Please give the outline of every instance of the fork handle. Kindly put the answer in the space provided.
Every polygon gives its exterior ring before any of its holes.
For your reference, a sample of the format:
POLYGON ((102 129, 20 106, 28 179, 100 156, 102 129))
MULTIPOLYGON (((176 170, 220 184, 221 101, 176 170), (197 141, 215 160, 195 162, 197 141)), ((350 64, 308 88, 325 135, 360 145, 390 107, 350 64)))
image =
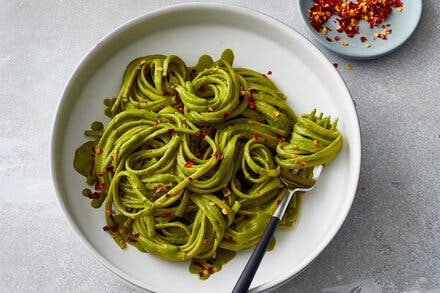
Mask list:
POLYGON ((271 241, 275 231, 276 231, 280 219, 273 216, 265 230, 263 235, 253 252, 245 267, 240 276, 232 292, 233 293, 242 293, 247 292, 250 285, 260 264, 268 246, 271 241))

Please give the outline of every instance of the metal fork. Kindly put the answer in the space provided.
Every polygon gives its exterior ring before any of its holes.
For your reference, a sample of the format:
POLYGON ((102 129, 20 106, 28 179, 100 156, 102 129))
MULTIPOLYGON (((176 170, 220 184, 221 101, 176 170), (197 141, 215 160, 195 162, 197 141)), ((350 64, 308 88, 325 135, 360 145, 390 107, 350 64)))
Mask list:
POLYGON ((286 170, 283 169, 279 177, 281 181, 287 186, 288 190, 278 206, 265 230, 263 235, 253 252, 238 280, 232 292, 235 293, 243 293, 247 291, 263 258, 267 248, 277 228, 278 224, 282 218, 286 210, 291 199, 296 192, 304 192, 312 190, 314 188, 324 166, 320 165, 314 168, 313 173, 313 179, 302 179, 300 183, 296 183, 288 179, 296 176, 286 170))

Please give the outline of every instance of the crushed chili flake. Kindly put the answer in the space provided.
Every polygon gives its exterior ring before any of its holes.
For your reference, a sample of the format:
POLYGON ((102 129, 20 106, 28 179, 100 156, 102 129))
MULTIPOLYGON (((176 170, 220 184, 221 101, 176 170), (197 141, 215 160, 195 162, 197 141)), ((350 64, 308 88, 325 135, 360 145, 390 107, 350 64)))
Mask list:
POLYGON ((276 136, 277 140, 281 141, 282 142, 286 140, 286 138, 278 134, 276 136))
POLYGON ((102 177, 106 174, 105 173, 101 171, 101 172, 98 173, 99 178, 100 177, 102 177))
POLYGON ((107 231, 106 232, 111 230, 111 228, 107 225, 103 227, 103 231, 107 231))
POLYGON ((114 166, 110 165, 108 165, 107 167, 106 165, 106 170, 113 173, 115 172, 114 166))
POLYGON ((262 76, 263 78, 267 78, 266 74, 263 73, 262 76))
POLYGON ((336 68, 338 68, 338 63, 333 63, 333 66, 336 68))
POLYGON ((99 199, 101 196, 101 194, 97 192, 94 192, 88 196, 90 197, 88 198, 93 199, 99 199))
POLYGON ((132 243, 136 243, 138 241, 135 239, 131 238, 127 238, 127 241, 132 243))
POLYGON ((193 180, 193 178, 192 177, 188 177, 188 181, 192 182, 193 180))
POLYGON ((202 139, 205 139, 206 135, 207 135, 205 131, 198 129, 200 130, 195 131, 195 136, 196 136, 202 139))
POLYGON ((162 94, 165 96, 169 95, 171 93, 169 91, 165 90, 163 90, 162 94))
POLYGON ((250 96, 248 96, 248 106, 250 109, 254 109, 255 107, 255 103, 252 97, 250 96))
MULTIPOLYGON (((328 33, 328 28, 323 25, 334 15, 336 16, 336 22, 338 23, 337 32, 343 32, 349 37, 353 37, 359 33, 359 22, 363 20, 369 23, 370 28, 373 28, 386 21, 392 12, 392 8, 396 8, 397 11, 402 11, 403 4, 401 0, 358 0, 355 2, 339 0, 313 0, 313 5, 308 10, 310 23, 313 28, 324 35, 328 33)), ((382 28, 386 26, 383 24, 382 28)))
POLYGON ((106 185, 107 184, 103 183, 96 182, 95 185, 95 189, 98 190, 105 190, 106 186, 106 185))
POLYGON ((306 168, 307 167, 307 163, 303 161, 303 162, 300 163, 300 164, 302 168, 306 168))
POLYGON ((335 41, 339 41, 340 40, 340 36, 338 35, 337 35, 334 37, 335 41))
POLYGON ((162 218, 170 218, 171 217, 171 213, 169 212, 165 212, 167 213, 162 214, 162 218))
POLYGON ((138 239, 140 237, 140 233, 137 233, 132 236, 136 239, 138 239))
POLYGON ((169 185, 167 186, 166 187, 167 190, 171 190, 172 186, 169 185))
POLYGON ((266 74, 268 75, 272 75, 272 71, 269 70, 266 74))
POLYGON ((167 130, 167 134, 169 135, 173 135, 175 131, 175 129, 171 128, 167 130))
POLYGON ((168 122, 172 124, 175 124, 175 120, 174 119, 170 117, 169 119, 168 117, 168 122))
POLYGON ((119 227, 119 223, 117 222, 115 223, 114 224, 114 225, 110 227, 110 228, 112 232, 116 232, 117 231, 119 227))
POLYGON ((258 141, 259 138, 257 134, 253 134, 252 137, 254 140, 258 141))
POLYGON ((165 194, 165 198, 169 198, 171 196, 168 194, 169 193, 165 194))
POLYGON ((183 107, 179 107, 178 110, 179 113, 184 113, 184 108, 183 107))
POLYGON ((157 193, 161 192, 163 188, 162 185, 159 185, 154 188, 154 192, 157 193))
POLYGON ((360 40, 362 43, 366 41, 368 39, 364 36, 362 36, 361 35, 360 40))
POLYGON ((192 160, 189 160, 185 162, 184 166, 185 168, 189 168, 193 166, 193 164, 192 160))
POLYGON ((333 40, 331 38, 327 37, 324 38, 329 42, 333 42, 333 40))

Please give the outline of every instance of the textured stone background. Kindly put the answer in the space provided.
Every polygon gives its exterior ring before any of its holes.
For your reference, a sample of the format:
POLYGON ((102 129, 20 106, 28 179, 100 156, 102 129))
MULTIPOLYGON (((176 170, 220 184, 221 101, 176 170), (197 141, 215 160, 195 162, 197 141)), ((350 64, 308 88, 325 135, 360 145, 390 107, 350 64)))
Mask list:
MULTIPOLYGON (((366 62, 351 62, 352 70, 348 71, 343 67, 348 61, 324 51, 330 60, 340 64, 339 70, 346 81, 356 102, 362 130, 362 166, 359 188, 350 214, 336 237, 311 266, 298 277, 281 288, 276 292, 348 292, 352 289, 368 292, 417 292, 440 287, 440 167, 440 105, 439 101, 440 83, 440 1, 425 0, 423 17, 416 33, 404 47, 388 57, 366 62)), ((135 17, 157 8, 186 1, 115 1, 47 1, 0 0, 0 181, 2 185, 0 193, 0 252, 0 292, 88 292, 142 292, 107 270, 86 251, 69 226, 58 204, 49 174, 49 136, 52 120, 65 83, 77 64, 98 41, 117 26, 135 17)), ((311 39, 299 17, 295 0, 257 1, 220 1, 237 4, 261 11, 283 21, 311 39)))

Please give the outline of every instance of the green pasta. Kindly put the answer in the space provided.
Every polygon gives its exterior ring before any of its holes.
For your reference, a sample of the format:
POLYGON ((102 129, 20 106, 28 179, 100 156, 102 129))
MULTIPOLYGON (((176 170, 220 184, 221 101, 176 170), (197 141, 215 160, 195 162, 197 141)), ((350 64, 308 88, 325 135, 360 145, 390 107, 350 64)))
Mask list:
MULTIPOLYGON (((286 191, 278 176, 282 167, 292 170, 299 179, 308 180, 314 166, 327 163, 334 158, 342 146, 342 136, 336 128, 337 122, 313 112, 297 116, 285 102, 286 98, 267 76, 250 69, 233 67, 233 52, 227 48, 217 62, 207 55, 200 56, 199 63, 190 68, 177 56, 151 55, 134 59, 125 70, 120 91, 116 98, 104 100, 105 112, 111 119, 105 127, 97 121, 84 133, 93 139, 79 147, 75 154, 74 168, 87 178, 87 182, 96 190, 84 189, 83 195, 92 199, 92 206, 99 207, 104 202, 106 224, 104 228, 123 249, 129 243, 143 252, 148 252, 167 260, 176 261, 214 259, 220 250, 237 251, 253 246, 258 242, 270 218, 286 191)), ((297 194, 291 202, 280 226, 290 228, 297 218, 302 195, 297 194)), ((212 271, 207 272, 201 264, 199 276, 206 278, 212 271)))

